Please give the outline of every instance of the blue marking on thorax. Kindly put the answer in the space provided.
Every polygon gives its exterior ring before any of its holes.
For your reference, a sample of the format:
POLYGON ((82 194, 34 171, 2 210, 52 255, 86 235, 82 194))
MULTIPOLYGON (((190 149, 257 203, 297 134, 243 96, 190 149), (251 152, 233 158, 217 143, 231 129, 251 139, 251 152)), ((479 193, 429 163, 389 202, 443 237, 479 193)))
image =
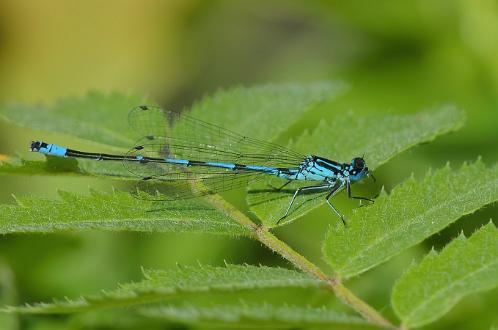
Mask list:
POLYGON ((45 147, 43 147, 38 150, 38 152, 48 155, 54 156, 65 157, 66 155, 67 149, 63 147, 53 144, 49 144, 45 147))
POLYGON ((340 164, 337 164, 328 162, 321 160, 314 163, 319 167, 324 168, 330 171, 341 171, 342 167, 340 164))
POLYGON ((304 166, 302 167, 297 179, 300 180, 305 180, 322 181, 328 178, 334 179, 339 177, 341 168, 339 164, 335 164, 327 162, 321 159, 311 161, 309 160, 303 164, 304 166))
POLYGON ((139 160, 139 161, 144 159, 144 157, 140 155, 136 156, 136 159, 139 160))
POLYGON ((319 165, 315 163, 312 163, 304 170, 308 173, 304 173, 306 180, 312 180, 321 181, 331 177, 337 177, 337 176, 336 172, 319 165))

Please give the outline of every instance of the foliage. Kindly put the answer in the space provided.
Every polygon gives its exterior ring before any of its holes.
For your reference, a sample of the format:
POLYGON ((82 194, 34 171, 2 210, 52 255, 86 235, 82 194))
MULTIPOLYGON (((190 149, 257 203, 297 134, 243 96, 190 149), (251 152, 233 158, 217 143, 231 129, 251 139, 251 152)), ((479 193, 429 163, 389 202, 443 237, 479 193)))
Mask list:
POLYGON ((451 169, 449 165, 432 173, 428 173, 422 181, 417 181, 413 177, 394 189, 389 196, 384 191, 372 206, 355 210, 347 228, 336 226, 331 226, 325 240, 323 250, 327 260, 340 277, 345 278, 357 275, 371 268, 440 231, 462 216, 473 212, 494 201, 498 200, 498 166, 488 168, 480 160, 470 165, 464 164, 460 170, 451 169))
POLYGON ((490 223, 477 231, 468 239, 462 234, 452 241, 439 253, 433 250, 419 263, 406 271, 393 288, 392 299, 393 306, 396 312, 401 319, 405 327, 417 327, 432 322, 447 312, 459 301, 465 296, 473 293, 491 289, 498 286, 498 229, 490 223))
POLYGON ((144 270, 144 280, 134 283, 123 284, 115 291, 104 291, 99 295, 84 297, 74 300, 57 301, 48 304, 44 303, 22 307, 11 307, 7 309, 11 311, 30 313, 68 313, 114 307, 140 305, 161 301, 170 300, 180 297, 184 299, 201 294, 207 294, 229 292, 240 290, 278 288, 317 288, 322 284, 317 280, 313 279, 301 273, 286 269, 265 267, 230 265, 223 267, 215 267, 202 265, 194 266, 178 266, 174 269, 166 270, 144 270))
POLYGON ((47 200, 31 197, 16 198, 17 205, 11 205, 5 204, 0 206, 0 233, 18 233, 68 231, 95 229, 118 231, 122 230, 152 232, 168 231, 183 232, 203 232, 217 234, 244 235, 249 234, 244 228, 202 200, 189 200, 179 203, 174 201, 165 206, 150 201, 151 196, 145 193, 134 196, 128 193, 118 191, 108 194, 90 190, 90 196, 82 196, 60 191, 60 200, 47 200))
MULTIPOLYGON (((292 263, 299 271, 276 267, 229 265, 219 267, 202 265, 182 266, 167 270, 146 270, 142 281, 123 284, 117 289, 73 299, 6 308, 4 312, 24 314, 63 314, 100 313, 109 309, 119 313, 124 307, 137 322, 180 322, 200 326, 335 327, 394 327, 381 313, 352 293, 343 281, 389 260, 402 251, 420 243, 462 217, 498 200, 498 166, 488 167, 480 160, 455 170, 448 166, 428 173, 421 181, 411 177, 388 193, 383 190, 373 205, 354 209, 345 226, 338 222, 329 226, 323 246, 323 256, 334 272, 329 276, 270 232, 294 190, 276 192, 268 188, 275 180, 264 181, 250 185, 248 196, 251 214, 235 199, 232 206, 218 196, 161 203, 152 201, 162 196, 153 190, 161 186, 143 186, 135 193, 118 190, 108 194, 91 189, 89 195, 59 192, 59 200, 34 197, 16 197, 17 205, 0 204, 0 232, 6 234, 77 232, 90 229, 121 231, 210 233, 249 237, 265 245, 292 263), (362 318, 343 308, 344 303, 360 314, 362 318), (333 291, 337 299, 331 299, 333 291)), ((392 302, 395 310, 405 328, 415 327, 437 320, 461 298, 471 293, 488 290, 496 286, 496 228, 491 223, 467 239, 460 237, 452 242, 437 256, 433 251, 418 264, 408 269, 394 287, 392 302)), ((290 144, 291 148, 304 153, 311 152, 342 161, 364 153, 371 169, 377 168, 405 150, 461 128, 464 118, 463 113, 452 106, 440 106, 411 115, 362 115, 358 112, 335 113, 329 121, 320 121, 311 133, 306 131, 290 144)), ((253 132, 255 137, 268 141, 281 138, 301 119, 313 114, 321 116, 345 88, 341 83, 318 82, 305 84, 266 85, 249 88, 240 87, 219 92, 194 105, 192 111, 195 116, 241 132, 253 132)), ((100 120, 116 116, 118 107, 142 99, 123 95, 91 93, 83 99, 62 101, 48 111, 37 111, 25 105, 7 106, 1 114, 16 124, 67 135, 72 133, 83 144, 93 148, 98 145, 107 150, 124 150, 124 145, 133 141, 130 133, 124 131, 122 120, 100 120), (86 118, 79 112, 71 112, 69 108, 100 108, 99 113, 86 118)), ((38 174, 52 179, 64 173, 74 176, 91 176, 131 179, 118 164, 48 157, 46 162, 29 160, 23 156, 2 163, 0 173, 7 175, 38 174)), ((299 206, 283 224, 288 224, 324 202, 322 196, 304 196, 296 202, 299 206)))
MULTIPOLYGON (((443 106, 412 115, 363 115, 351 112, 345 114, 336 112, 329 122, 321 121, 317 127, 311 134, 306 132, 291 144, 291 149, 313 154, 344 162, 350 161, 353 157, 364 156, 370 170, 374 170, 397 154, 418 144, 434 140, 436 136, 456 130, 462 126, 464 118, 463 114, 452 106, 443 106)), ((255 183, 250 188, 249 201, 252 211, 269 226, 274 226, 284 213, 289 203, 289 193, 294 192, 287 188, 280 192, 276 192, 271 189, 265 189, 266 183, 255 183), (261 194, 253 192, 263 191, 261 194)), ((324 198, 302 196, 296 200, 300 206, 285 219, 286 224, 313 209, 325 203, 324 198)), ((271 183, 276 186, 280 184, 276 179, 271 183)))
POLYGON ((355 316, 337 313, 326 308, 315 308, 299 306, 276 306, 268 304, 250 304, 242 302, 238 304, 224 306, 222 305, 211 307, 201 307, 193 305, 148 307, 141 310, 144 315, 154 318, 170 320, 181 320, 188 323, 197 323, 221 326, 262 326, 279 328, 280 327, 292 327, 296 326, 311 327, 332 327, 337 328, 341 326, 348 329, 353 329, 358 328, 365 329, 368 323, 362 319, 355 316))

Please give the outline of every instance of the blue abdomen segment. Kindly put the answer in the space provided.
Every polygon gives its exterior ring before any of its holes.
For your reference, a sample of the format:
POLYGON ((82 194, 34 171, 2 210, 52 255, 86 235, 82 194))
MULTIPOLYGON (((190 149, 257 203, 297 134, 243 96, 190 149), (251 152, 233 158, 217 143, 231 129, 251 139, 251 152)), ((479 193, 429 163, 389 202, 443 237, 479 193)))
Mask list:
POLYGON ((210 162, 205 162, 206 166, 217 167, 226 169, 233 170, 237 167, 236 166, 235 164, 228 163, 210 162))
POLYGON ((164 162, 172 164, 188 166, 199 166, 220 168, 228 170, 232 170, 251 171, 260 172, 269 174, 278 175, 279 170, 275 168, 271 167, 260 166, 250 165, 243 165, 231 163, 215 162, 206 162, 193 160, 189 160, 170 158, 165 158, 164 162))
POLYGON ((244 165, 231 163, 213 162, 204 162, 200 161, 188 160, 169 158, 165 158, 163 161, 167 163, 179 165, 183 165, 188 167, 193 166, 199 166, 220 168, 228 170, 236 171, 249 172, 257 172, 275 176, 286 179, 291 180, 305 180, 299 169, 295 169, 279 168, 263 166, 253 165, 244 165))
POLYGON ((182 165, 188 165, 188 161, 186 160, 180 160, 169 158, 168 158, 164 160, 168 163, 182 165))

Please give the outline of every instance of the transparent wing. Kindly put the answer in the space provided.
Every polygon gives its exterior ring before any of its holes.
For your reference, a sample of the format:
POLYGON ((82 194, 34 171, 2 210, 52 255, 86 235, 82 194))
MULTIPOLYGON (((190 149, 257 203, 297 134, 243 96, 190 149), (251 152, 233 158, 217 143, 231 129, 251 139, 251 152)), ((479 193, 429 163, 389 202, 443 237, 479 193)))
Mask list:
POLYGON ((218 193, 234 189, 245 186, 248 182, 252 182, 260 179, 263 177, 257 173, 245 173, 236 175, 231 174, 220 176, 214 174, 211 176, 207 176, 201 179, 196 178, 195 180, 178 180, 174 181, 169 179, 164 180, 160 177, 155 177, 154 180, 163 181, 164 184, 155 187, 155 190, 161 194, 161 196, 156 198, 146 198, 150 200, 163 201, 191 198, 202 196, 214 193, 218 193))
MULTIPOLYGON (((142 163, 135 161, 124 161, 125 167, 133 174, 147 180, 157 180, 166 183, 160 191, 165 195, 166 200, 192 197, 205 195, 210 193, 226 191, 247 185, 248 182, 258 179, 261 175, 261 173, 238 170, 231 170, 215 167, 177 165, 168 163, 154 162, 142 163), (202 185, 195 185, 195 181, 202 183, 202 185)), ((173 158, 171 154, 167 154, 163 151, 165 147, 169 150, 167 143, 171 140, 164 137, 156 137, 152 140, 148 139, 133 149, 129 151, 127 155, 135 157, 138 156, 159 158, 173 158)), ((192 160, 199 160, 203 158, 200 157, 192 160)))
POLYGON ((262 141, 238 134, 227 129, 196 119, 184 114, 164 110, 158 107, 148 106, 138 106, 129 113, 129 124, 142 137, 154 144, 157 151, 163 156, 178 159, 184 159, 200 161, 215 161, 231 163, 236 163, 242 161, 247 165, 262 165, 278 167, 294 166, 303 160, 304 156, 279 145, 262 141))
MULTIPOLYGON (((144 137, 127 155, 161 158, 167 158, 200 162, 212 162, 285 168, 296 168, 303 161, 304 156, 281 146, 240 135, 224 128, 195 119, 187 115, 163 110, 159 107, 141 106, 132 110, 129 115, 129 120, 131 127, 144 137)), ((193 193, 197 196, 212 192, 220 192, 246 185, 250 181, 255 180, 261 173, 238 170, 226 170, 221 168, 198 166, 187 166, 155 162, 141 163, 134 161, 125 161, 124 165, 132 173, 143 178, 167 181, 172 191, 176 189, 177 193, 171 193, 179 198, 189 194, 179 192, 188 190, 192 180, 200 181, 206 189, 193 193)))

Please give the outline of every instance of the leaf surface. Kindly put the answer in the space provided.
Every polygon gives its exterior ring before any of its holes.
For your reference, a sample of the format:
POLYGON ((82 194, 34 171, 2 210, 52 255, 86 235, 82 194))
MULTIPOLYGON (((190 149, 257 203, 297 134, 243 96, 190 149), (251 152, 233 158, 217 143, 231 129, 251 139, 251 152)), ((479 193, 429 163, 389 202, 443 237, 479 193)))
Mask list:
MULTIPOLYGON (((115 147, 128 148, 136 138, 133 132, 128 128, 127 113, 135 106, 149 102, 145 99, 140 97, 126 95, 116 92, 107 94, 95 91, 91 91, 82 97, 74 97, 62 99, 51 106, 23 104, 19 103, 6 105, 0 108, 0 116, 5 120, 19 126, 52 133, 57 133, 74 136, 92 142, 115 147)), ((48 142, 61 144, 60 141, 50 141, 48 142)), ((27 147, 31 140, 26 140, 27 147)))
MULTIPOLYGON (((134 231, 157 232, 165 231, 180 232, 199 232, 242 236, 250 234, 249 230, 235 222, 221 212, 215 209, 205 201, 194 199, 177 202, 160 203, 138 198, 126 192, 116 191, 110 194, 95 191, 91 191, 88 197, 66 192, 59 192, 60 200, 51 200, 25 197, 16 199, 18 205, 0 204, 0 233, 21 233, 67 231, 77 231, 95 229, 118 231, 134 231)), ((147 197, 145 193, 138 196, 147 197)))
MULTIPOLYGON (((17 303, 18 295, 15 284, 15 275, 11 268, 2 260, 0 260, 0 305, 14 304, 17 303)), ((2 313, 0 313, 0 329, 13 330, 20 329, 20 323, 17 315, 2 313)))
POLYGON ((0 174, 31 175, 89 175, 116 179, 137 180, 137 177, 124 168, 122 162, 97 162, 92 160, 54 157, 55 156, 48 156, 45 161, 28 160, 17 157, 11 157, 4 161, 0 161, 0 174))
POLYGON ((473 234, 469 239, 462 234, 451 242, 439 253, 432 251, 418 264, 413 266, 402 275, 393 288, 392 297, 392 303, 395 311, 402 321, 405 327, 410 328, 422 326, 438 319, 451 309, 454 305, 464 297, 470 294, 491 289, 498 286, 498 230, 493 223, 489 223, 473 234))
POLYGON ((282 327, 314 327, 337 328, 342 326, 348 329, 356 329, 359 325, 363 329, 370 324, 360 317, 336 312, 325 307, 319 308, 313 307, 286 305, 279 306, 273 304, 261 303, 259 304, 242 302, 236 305, 199 306, 192 304, 175 305, 143 308, 141 311, 145 316, 173 321, 215 326, 238 327, 244 326, 281 328, 282 327))
POLYGON ((422 181, 418 181, 413 178, 396 187, 388 196, 384 191, 373 205, 356 209, 348 220, 348 225, 345 229, 342 225, 330 227, 323 245, 323 252, 327 261, 341 278, 348 278, 359 274, 383 262, 441 230, 464 215, 469 214, 498 199, 498 166, 489 168, 479 160, 472 164, 464 164, 460 169, 455 170, 447 166, 432 173, 428 173, 422 181))
MULTIPOLYGON (((4 212, 0 215, 2 232, 21 232, 65 230, 78 230, 88 228, 119 230, 187 231, 232 234, 247 234, 245 229, 231 221, 228 217, 197 200, 185 200, 160 205, 141 200, 135 200, 127 194, 117 193, 110 196, 94 193, 89 197, 63 194, 62 201, 49 201, 35 198, 21 199, 22 206, 0 206, 4 212), (159 207, 162 211, 148 212, 159 207), (99 198, 109 203, 104 205, 99 198)), ((208 121, 267 140, 275 137, 298 119, 314 103, 335 97, 346 88, 343 83, 315 82, 317 83, 268 85, 245 88, 234 88, 224 91, 220 91, 193 106, 192 115, 208 121), (269 129, 270 123, 278 123, 269 129)), ((35 106, 11 105, 1 109, 2 116, 19 125, 52 132, 68 134, 102 145, 113 147, 132 146, 134 132, 127 129, 127 110, 142 103, 142 99, 115 93, 109 95, 93 92, 83 98, 62 100, 52 107, 41 109, 35 106)), ((0 172, 12 174, 86 174, 118 178, 137 179, 119 162, 102 162, 68 158, 48 157, 46 162, 12 159, 0 165, 0 172)))
POLYGON ((157 271, 148 270, 144 271, 145 278, 142 282, 124 284, 117 290, 103 292, 99 295, 84 297, 74 300, 57 301, 53 303, 43 303, 29 306, 15 307, 9 307, 7 311, 25 313, 70 313, 105 308, 138 305, 166 300, 181 297, 190 296, 194 297, 202 293, 206 294, 220 292, 230 292, 238 290, 278 288, 315 288, 323 285, 320 281, 309 277, 305 274, 292 270, 271 267, 242 265, 228 265, 224 267, 200 266, 179 266, 173 269, 164 271, 157 271))
POLYGON ((300 83, 268 84, 246 88, 237 87, 226 90, 220 90, 213 95, 205 98, 193 106, 189 114, 196 118, 218 125, 240 134, 265 141, 272 141, 281 133, 298 121, 304 113, 317 103, 333 99, 347 90, 347 86, 341 82, 318 81, 320 82, 300 83))
MULTIPOLYGON (((271 140, 298 120, 301 115, 308 110, 312 104, 331 99, 345 91, 346 87, 342 82, 325 82, 295 83, 261 85, 247 88, 239 87, 219 91, 195 104, 189 113, 195 117, 227 128, 238 133, 261 139, 271 140)), ((0 118, 19 126, 31 128, 52 133, 59 133, 73 136, 102 145, 130 149, 135 141, 141 137, 128 126, 128 112, 136 106, 151 103, 143 98, 116 93, 106 94, 98 92, 90 92, 83 97, 62 99, 52 106, 47 106, 20 104, 10 104, 0 108, 0 118)), ((58 141, 47 141, 50 143, 63 144, 58 141)), ((166 110, 176 111, 167 107, 166 110)))

